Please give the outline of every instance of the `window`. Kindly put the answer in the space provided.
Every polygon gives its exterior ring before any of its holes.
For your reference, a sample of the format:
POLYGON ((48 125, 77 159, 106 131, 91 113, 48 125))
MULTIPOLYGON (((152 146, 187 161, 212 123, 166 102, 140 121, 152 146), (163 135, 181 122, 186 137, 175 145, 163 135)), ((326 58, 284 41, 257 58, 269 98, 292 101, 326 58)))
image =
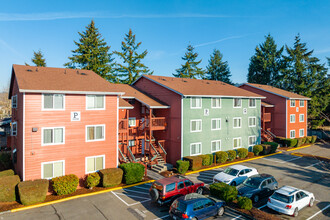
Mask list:
POLYGON ((248 120, 248 126, 251 127, 256 127, 256 117, 249 117, 248 120))
POLYGON ((220 130, 221 128, 221 119, 219 118, 215 119, 212 119, 211 122, 211 130, 220 130))
POLYGON ((243 120, 239 117, 240 118, 233 118, 233 128, 241 128, 242 125, 241 120, 243 120))
POLYGON ((211 98, 212 106, 211 104, 212 108, 221 108, 221 98, 211 98))
POLYGON ((299 117, 299 122, 304 122, 304 114, 300 114, 299 117))
POLYGON ((65 129, 64 127, 57 127, 55 128, 42 128, 42 145, 51 145, 64 144, 65 140, 64 139, 65 133, 64 135, 65 129))
POLYGON ((241 147, 242 142, 240 137, 238 138, 233 138, 233 148, 237 148, 241 147))
POLYGON ((190 180, 185 180, 184 182, 186 187, 194 185, 190 180))
POLYGON ((128 143, 129 148, 130 147, 135 146, 135 140, 129 140, 128 143))
POLYGON ((136 118, 134 117, 130 117, 129 120, 129 127, 136 126, 136 118))
POLYGON ((11 136, 16 136, 17 134, 17 122, 13 122, 11 128, 11 136))
POLYGON ((202 106, 202 98, 196 97, 191 97, 191 107, 192 109, 197 108, 201 108, 202 106))
POLYGON ((253 146, 256 145, 256 136, 249 136, 248 139, 248 144, 249 146, 253 146))
POLYGON ((63 159, 62 161, 46 162, 42 163, 42 168, 41 166, 42 174, 42 179, 52 179, 52 178, 61 176, 65 175, 65 163, 63 159))
POLYGON ((290 138, 295 138, 295 130, 290 130, 290 138))
POLYGON ((183 189, 184 187, 184 183, 183 182, 179 182, 178 184, 177 182, 177 189, 183 189))
POLYGON ((17 108, 17 95, 12 96, 12 100, 11 98, 12 104, 12 108, 17 108))
POLYGON ((105 135, 104 137, 105 131, 105 125, 88 125, 90 126, 86 126, 86 130, 87 134, 86 137, 86 141, 98 141, 105 140, 105 135))
POLYGON ((194 202, 193 209, 195 211, 205 208, 204 207, 204 201, 202 200, 197 201, 195 204, 194 202))
POLYGON ((193 132, 198 132, 202 131, 202 120, 191 120, 190 123, 190 131, 193 132))
POLYGON ((290 107, 295 107, 295 100, 291 99, 293 100, 290 100, 290 107))
POLYGON ((88 110, 101 110, 105 109, 105 96, 103 95, 87 95, 86 98, 86 103, 87 101, 86 108, 88 110))
POLYGON ((176 183, 173 183, 166 185, 166 192, 174 191, 175 189, 176 183))
POLYGON ((299 129, 299 137, 304 137, 304 129, 299 129))
POLYGON ((295 123, 295 116, 296 115, 292 114, 290 116, 290 123, 295 123))
POLYGON ((211 152, 214 152, 222 150, 221 149, 221 140, 214 140, 216 141, 212 141, 211 144, 211 152))
POLYGON ((197 155, 201 154, 202 150, 202 143, 193 143, 191 144, 190 145, 190 154, 191 156, 196 155, 197 155))
POLYGON ((64 100, 64 95, 62 94, 43 94, 43 110, 64 110, 64 105, 65 107, 64 100))
POLYGON ((299 105, 300 107, 304 107, 304 100, 299 100, 299 105))
POLYGON ((235 98, 233 99, 234 103, 234 108, 241 108, 242 106, 242 99, 238 98, 235 98))
POLYGON ((86 162, 85 160, 86 166, 86 174, 88 173, 92 173, 98 171, 102 169, 104 169, 105 165, 105 156, 103 155, 98 156, 86 157, 86 162))
POLYGON ((256 106, 256 99, 249 99, 249 107, 251 108, 255 108, 256 106))

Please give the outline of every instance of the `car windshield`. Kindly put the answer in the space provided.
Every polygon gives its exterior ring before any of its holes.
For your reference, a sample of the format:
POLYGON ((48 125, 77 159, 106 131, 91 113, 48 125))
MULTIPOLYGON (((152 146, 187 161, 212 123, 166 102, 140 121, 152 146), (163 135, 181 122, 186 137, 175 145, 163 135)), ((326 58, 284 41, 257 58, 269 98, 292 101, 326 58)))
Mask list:
POLYGON ((244 185, 250 187, 254 188, 258 188, 261 182, 261 179, 257 178, 250 178, 246 179, 243 183, 244 185))
POLYGON ((291 196, 287 196, 276 192, 271 196, 272 198, 285 203, 292 203, 293 201, 293 195, 291 196))
POLYGON ((239 171, 239 170, 234 169, 229 167, 230 168, 226 168, 223 172, 230 175, 235 176, 236 176, 239 171))

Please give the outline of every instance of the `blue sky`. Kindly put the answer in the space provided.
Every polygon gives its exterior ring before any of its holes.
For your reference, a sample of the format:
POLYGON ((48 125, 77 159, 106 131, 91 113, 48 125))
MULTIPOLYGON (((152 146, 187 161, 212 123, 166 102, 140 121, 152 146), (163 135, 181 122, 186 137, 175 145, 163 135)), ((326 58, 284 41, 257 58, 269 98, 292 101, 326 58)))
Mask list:
POLYGON ((147 49, 149 53, 144 62, 157 75, 171 76, 182 62, 181 58, 188 44, 194 45, 202 61, 201 65, 204 69, 214 48, 219 49, 229 64, 233 81, 239 83, 245 82, 250 57, 254 54, 255 47, 264 41, 264 36, 269 33, 274 37, 277 44, 292 46, 296 34, 300 33, 303 42, 306 42, 309 49, 314 49, 314 54, 325 64, 325 56, 330 57, 330 1, 305 1, 301 0, 267 1, 204 0, 168 1, 133 1, 129 0, 121 1, 88 1, 84 0, 60 1, 7 1, 1 0, 0 21, 0 88, 4 87, 9 81, 12 64, 18 64, 31 63, 33 52, 40 49, 45 55, 47 66, 54 67, 63 67, 64 63, 68 61, 67 57, 71 55, 71 50, 76 48, 73 41, 79 39, 78 31, 83 31, 91 19, 95 20, 96 25, 112 50, 120 50, 121 42, 130 27, 136 35, 137 41, 142 41, 141 50, 147 49))

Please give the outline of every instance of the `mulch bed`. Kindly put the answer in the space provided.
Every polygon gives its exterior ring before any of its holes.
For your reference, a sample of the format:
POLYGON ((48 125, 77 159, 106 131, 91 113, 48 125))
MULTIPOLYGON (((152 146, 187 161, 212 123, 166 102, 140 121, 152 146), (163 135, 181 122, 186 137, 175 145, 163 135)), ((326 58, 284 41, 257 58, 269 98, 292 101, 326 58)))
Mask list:
POLYGON ((280 220, 282 219, 276 216, 265 212, 253 207, 251 210, 247 210, 238 208, 238 204, 233 202, 228 204, 229 206, 230 207, 240 212, 250 216, 255 219, 262 220, 280 220))

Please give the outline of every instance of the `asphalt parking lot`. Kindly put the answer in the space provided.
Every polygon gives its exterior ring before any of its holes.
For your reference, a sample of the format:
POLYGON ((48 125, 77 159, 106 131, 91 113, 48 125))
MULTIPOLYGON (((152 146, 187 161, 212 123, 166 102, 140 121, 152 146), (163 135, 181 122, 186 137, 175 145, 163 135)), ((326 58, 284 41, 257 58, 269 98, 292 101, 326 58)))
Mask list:
MULTIPOLYGON (((168 220, 168 206, 160 207, 150 202, 148 191, 150 187, 151 183, 141 185, 96 195, 72 200, 42 207, 14 213, 8 213, 0 215, 0 219, 7 219, 11 220, 22 219, 122 219, 161 219, 168 220)), ((300 211, 299 215, 296 219, 319 219, 321 220, 330 218, 330 196, 329 192, 330 180, 329 164, 324 163, 311 158, 305 158, 294 156, 287 154, 278 154, 272 156, 247 162, 240 164, 257 168, 259 173, 267 173, 273 175, 278 182, 280 187, 284 185, 288 185, 303 189, 314 193, 316 200, 313 207, 307 207, 300 211)), ((214 175, 221 171, 225 167, 188 175, 188 178, 194 181, 201 181, 207 184, 211 183, 214 175)), ((255 204, 255 207, 267 212, 274 214, 283 219, 292 219, 294 218, 277 213, 269 209, 265 205, 268 199, 264 199, 255 204)), ((220 219, 245 219, 245 218, 227 209, 224 216, 220 219)))

